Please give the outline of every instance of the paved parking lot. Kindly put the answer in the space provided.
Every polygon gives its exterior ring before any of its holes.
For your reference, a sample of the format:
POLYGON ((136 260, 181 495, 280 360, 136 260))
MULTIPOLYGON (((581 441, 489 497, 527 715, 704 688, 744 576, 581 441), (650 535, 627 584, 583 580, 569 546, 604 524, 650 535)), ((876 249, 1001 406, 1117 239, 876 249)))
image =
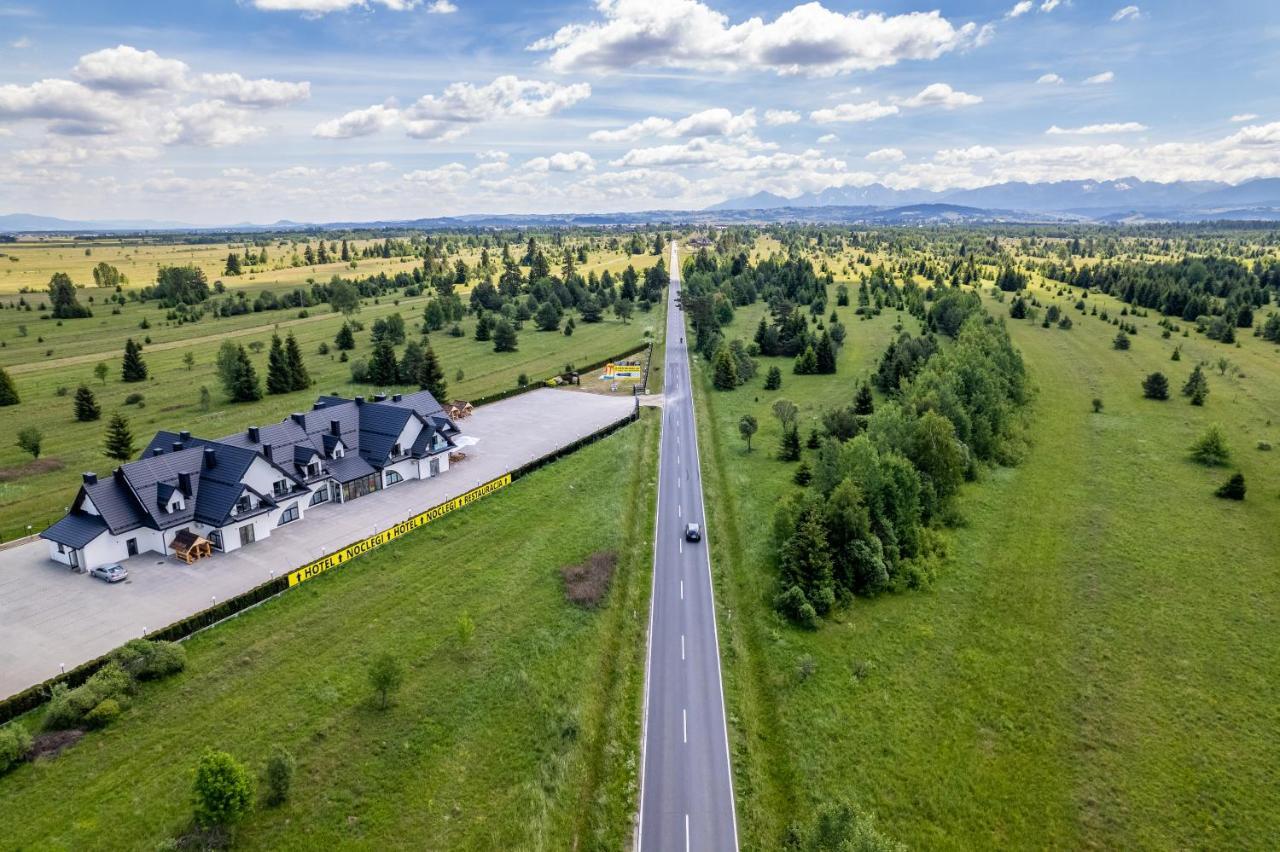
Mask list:
POLYGON ((343 505, 322 505, 308 510, 302 522, 274 530, 269 538, 229 554, 217 553, 192 565, 146 552, 125 562, 130 580, 112 585, 72 572, 49 559, 47 543, 42 540, 0 552, 0 697, 8 696, 59 673, 61 663, 70 669, 148 631, 160 628, 431 507, 614 422, 632 411, 632 397, 611 397, 564 390, 541 389, 482 407, 460 424, 465 435, 479 439, 476 445, 465 448, 467 458, 439 477, 424 481, 414 479, 343 505))

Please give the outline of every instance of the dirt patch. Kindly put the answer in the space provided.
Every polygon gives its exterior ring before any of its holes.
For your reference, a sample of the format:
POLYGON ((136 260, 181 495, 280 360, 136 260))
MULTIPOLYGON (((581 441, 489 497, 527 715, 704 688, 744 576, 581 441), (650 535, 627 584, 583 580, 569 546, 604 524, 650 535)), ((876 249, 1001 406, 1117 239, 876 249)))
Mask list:
POLYGON ((593 554, 583 563, 563 567, 561 571, 566 599, 571 603, 587 609, 593 609, 599 606, 607 594, 617 564, 617 554, 611 550, 593 554))
POLYGON ((75 744, 86 732, 80 729, 72 729, 72 730, 58 731, 43 733, 35 737, 29 757, 33 761, 40 758, 54 758, 65 749, 75 744))
POLYGON ((23 464, 10 467, 0 468, 0 482, 8 482, 40 474, 52 472, 63 469, 64 465, 61 460, 55 457, 47 457, 30 461, 23 464))

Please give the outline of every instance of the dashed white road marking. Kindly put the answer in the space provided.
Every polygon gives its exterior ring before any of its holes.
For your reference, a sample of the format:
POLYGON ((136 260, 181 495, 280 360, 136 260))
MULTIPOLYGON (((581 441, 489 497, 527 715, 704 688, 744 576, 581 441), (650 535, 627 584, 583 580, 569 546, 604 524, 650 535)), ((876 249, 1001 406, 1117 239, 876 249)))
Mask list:
POLYGON ((684 600, 684 588, 683 579, 680 582, 680 596, 681 600, 684 600))
POLYGON ((686 659, 685 654, 685 636, 683 633, 681 636, 681 658, 683 662, 686 659))
POLYGON ((682 708, 682 734, 684 743, 687 744, 687 709, 682 708))

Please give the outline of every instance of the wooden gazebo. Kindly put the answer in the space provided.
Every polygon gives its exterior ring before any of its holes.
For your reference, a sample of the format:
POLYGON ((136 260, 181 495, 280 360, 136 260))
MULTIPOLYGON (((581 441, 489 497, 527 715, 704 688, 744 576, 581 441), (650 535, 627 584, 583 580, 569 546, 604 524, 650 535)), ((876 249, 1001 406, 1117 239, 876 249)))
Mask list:
POLYGON ((210 541, 188 530, 182 530, 174 537, 171 546, 176 556, 188 564, 212 554, 212 545, 210 541))
POLYGON ((462 400, 455 400, 444 406, 447 416, 454 420, 464 419, 473 413, 473 406, 468 401, 462 400))

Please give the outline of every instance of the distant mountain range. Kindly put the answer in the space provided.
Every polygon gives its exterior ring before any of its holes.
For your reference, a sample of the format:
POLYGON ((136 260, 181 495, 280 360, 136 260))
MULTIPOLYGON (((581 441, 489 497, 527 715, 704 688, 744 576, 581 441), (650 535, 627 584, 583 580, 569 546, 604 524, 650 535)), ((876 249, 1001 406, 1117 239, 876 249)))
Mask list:
POLYGON ((926 190, 896 190, 877 183, 859 187, 834 187, 788 199, 768 192, 724 201, 705 209, 716 212, 862 206, 895 207, 923 204, 943 204, 988 210, 1062 214, 1086 220, 1119 221, 1127 217, 1148 220, 1215 220, 1228 213, 1245 218, 1277 219, 1280 215, 1280 178, 1259 179, 1236 185, 1210 181, 1149 182, 1132 177, 1105 181, 1009 182, 971 189, 938 192, 926 190))
POLYGON ((513 228, 534 224, 549 227, 796 221, 875 224, 1021 223, 1088 222, 1115 224, 1242 220, 1280 222, 1280 178, 1258 179, 1235 185, 1209 181, 1146 182, 1133 177, 1107 181, 1009 182, 971 189, 940 192, 925 190, 896 190, 877 183, 860 187, 834 187, 790 198, 763 191, 744 197, 727 200, 698 211, 660 210, 620 213, 564 214, 485 214, 393 220, 310 223, 281 220, 264 226, 247 222, 215 227, 203 227, 175 221, 139 220, 78 221, 25 214, 0 215, 0 233, 83 233, 165 231, 263 232, 275 231, 392 228, 431 230, 458 228, 513 228))

